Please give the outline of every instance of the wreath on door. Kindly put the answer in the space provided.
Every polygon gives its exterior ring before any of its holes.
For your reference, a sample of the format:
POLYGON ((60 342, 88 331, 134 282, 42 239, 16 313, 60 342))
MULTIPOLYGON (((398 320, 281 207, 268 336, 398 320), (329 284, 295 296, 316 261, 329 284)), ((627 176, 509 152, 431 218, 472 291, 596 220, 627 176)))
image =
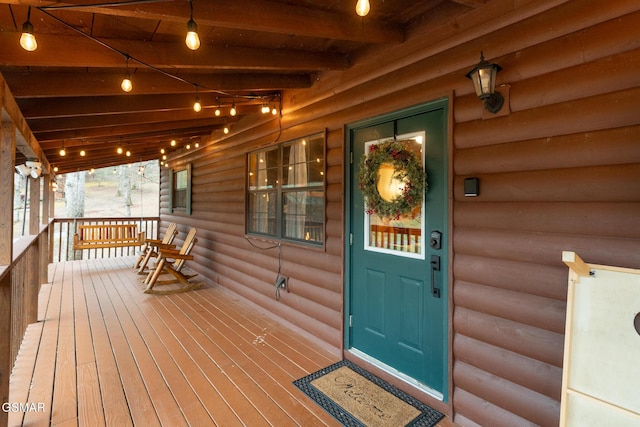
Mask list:
POLYGON ((422 205, 424 194, 426 190, 426 176, 420 157, 413 151, 407 148, 406 141, 390 140, 382 143, 370 145, 369 152, 363 155, 360 161, 359 182, 359 188, 364 194, 366 206, 366 214, 375 214, 383 218, 398 219, 402 216, 410 213, 416 208, 422 205))

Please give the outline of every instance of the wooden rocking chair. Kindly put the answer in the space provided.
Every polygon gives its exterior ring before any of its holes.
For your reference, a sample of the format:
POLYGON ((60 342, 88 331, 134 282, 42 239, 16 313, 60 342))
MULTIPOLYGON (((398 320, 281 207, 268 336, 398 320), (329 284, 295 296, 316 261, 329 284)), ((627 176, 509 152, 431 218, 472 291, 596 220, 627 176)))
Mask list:
POLYGON ((138 269, 138 274, 145 274, 146 267, 150 259, 158 257, 159 248, 168 249, 175 249, 175 247, 172 243, 178 232, 176 223, 170 223, 162 240, 156 239, 145 239, 145 245, 134 265, 134 269, 138 269))
POLYGON ((185 239, 183 244, 180 250, 174 249, 166 249, 160 248, 158 259, 154 270, 151 270, 144 281, 147 286, 144 293, 165 295, 183 292, 201 287, 203 283, 192 283, 188 280, 198 275, 186 275, 182 272, 187 260, 192 260, 193 256, 189 254, 197 241, 195 228, 191 228, 185 239), (158 291, 152 288, 156 285, 174 284, 172 283, 181 283, 181 287, 158 291), (165 280, 157 280, 163 273, 167 273, 173 276, 173 279, 165 280))

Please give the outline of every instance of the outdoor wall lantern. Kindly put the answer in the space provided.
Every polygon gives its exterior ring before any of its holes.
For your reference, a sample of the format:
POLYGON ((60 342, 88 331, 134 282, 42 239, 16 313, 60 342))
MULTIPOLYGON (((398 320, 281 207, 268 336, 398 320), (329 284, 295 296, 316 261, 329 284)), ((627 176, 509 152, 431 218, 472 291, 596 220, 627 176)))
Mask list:
POLYGON ((473 69, 466 74, 466 77, 472 80, 475 90, 477 96, 484 102, 484 106, 486 110, 494 114, 500 111, 504 103, 504 98, 499 92, 495 92, 496 75, 503 68, 498 65, 491 63, 485 60, 481 51, 480 61, 473 69))

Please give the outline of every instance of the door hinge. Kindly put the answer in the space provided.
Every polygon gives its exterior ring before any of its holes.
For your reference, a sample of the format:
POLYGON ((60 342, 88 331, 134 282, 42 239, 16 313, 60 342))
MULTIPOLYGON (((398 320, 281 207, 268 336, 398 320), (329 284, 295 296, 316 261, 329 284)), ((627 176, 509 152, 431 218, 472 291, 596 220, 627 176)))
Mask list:
POLYGON ((353 321, 352 323, 353 316, 351 315, 349 315, 349 327, 352 327, 353 325, 353 321))
POLYGON ((353 243, 353 235, 354 234, 350 233, 349 238, 349 245, 351 246, 353 243))
POLYGON ((350 152, 350 164, 353 164, 353 152, 350 152))

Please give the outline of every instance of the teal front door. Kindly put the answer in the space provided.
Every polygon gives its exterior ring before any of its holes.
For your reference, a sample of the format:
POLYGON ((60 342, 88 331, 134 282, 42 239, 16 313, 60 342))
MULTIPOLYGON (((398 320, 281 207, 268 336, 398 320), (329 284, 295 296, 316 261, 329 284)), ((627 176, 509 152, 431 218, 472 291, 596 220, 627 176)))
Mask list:
MULTIPOLYGON (((349 237, 347 263, 348 286, 346 347, 418 384, 440 399, 447 400, 448 368, 447 364, 448 274, 448 192, 447 103, 440 101, 348 127, 348 145, 352 151, 349 171, 348 216, 349 237), (372 214, 359 185, 360 159, 386 142, 393 139, 414 154, 413 161, 419 158, 426 175, 427 184, 422 205, 399 217, 384 217, 372 214)), ((393 195, 384 194, 394 187, 382 185, 384 180, 391 181, 382 169, 390 165, 383 164, 380 169, 377 189, 384 200, 394 200, 393 195)), ((401 191, 404 184, 395 182, 401 191)))

